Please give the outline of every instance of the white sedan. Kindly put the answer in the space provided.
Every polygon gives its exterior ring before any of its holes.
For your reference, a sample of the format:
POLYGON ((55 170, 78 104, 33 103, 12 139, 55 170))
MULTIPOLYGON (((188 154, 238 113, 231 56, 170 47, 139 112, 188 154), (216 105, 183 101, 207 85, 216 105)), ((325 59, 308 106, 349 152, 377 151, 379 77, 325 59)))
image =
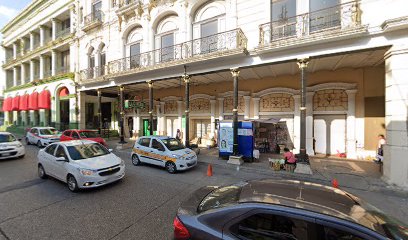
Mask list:
POLYGON ((33 127, 27 132, 26 137, 26 141, 27 145, 31 144, 35 144, 39 147, 43 147, 48 145, 52 143, 60 141, 60 135, 59 137, 58 132, 55 128, 49 127, 33 127))
POLYGON ((40 150, 38 154, 38 174, 41 179, 50 176, 67 183, 69 190, 75 192, 83 188, 93 188, 117 181, 123 178, 125 174, 125 164, 123 160, 115 155, 109 150, 100 144, 89 140, 77 140, 73 141, 61 142, 51 144, 45 148, 40 150))
POLYGON ((14 135, 8 132, 0 132, 0 159, 4 159, 17 157, 21 158, 24 157, 25 153, 25 149, 23 145, 21 143, 14 135))

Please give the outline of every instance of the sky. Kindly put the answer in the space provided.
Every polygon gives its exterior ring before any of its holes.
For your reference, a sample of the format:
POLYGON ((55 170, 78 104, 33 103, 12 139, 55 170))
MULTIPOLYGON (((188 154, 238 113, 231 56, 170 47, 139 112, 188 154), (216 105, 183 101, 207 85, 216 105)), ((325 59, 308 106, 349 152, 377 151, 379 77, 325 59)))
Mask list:
POLYGON ((0 29, 4 27, 8 21, 9 21, 19 13, 23 8, 29 4, 32 0, 0 0, 0 29))

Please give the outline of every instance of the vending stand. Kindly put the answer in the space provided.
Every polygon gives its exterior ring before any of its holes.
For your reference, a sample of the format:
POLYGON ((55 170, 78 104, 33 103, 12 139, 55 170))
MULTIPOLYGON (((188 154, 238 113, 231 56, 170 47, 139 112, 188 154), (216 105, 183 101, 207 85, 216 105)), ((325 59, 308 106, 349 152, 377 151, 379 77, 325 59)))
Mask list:
MULTIPOLYGON (((254 139, 254 123, 247 121, 238 121, 238 151, 240 155, 242 155, 243 159, 247 161, 253 161, 254 139)), ((218 127, 218 139, 219 157, 226 158, 233 154, 233 121, 220 121, 218 127)))

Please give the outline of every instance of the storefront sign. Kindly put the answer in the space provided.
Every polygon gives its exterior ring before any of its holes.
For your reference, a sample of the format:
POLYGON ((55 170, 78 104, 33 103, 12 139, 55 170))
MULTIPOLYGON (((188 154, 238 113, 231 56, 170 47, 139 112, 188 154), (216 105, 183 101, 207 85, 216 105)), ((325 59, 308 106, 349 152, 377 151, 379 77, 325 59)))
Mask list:
POLYGON ((142 101, 130 100, 125 100, 125 109, 145 109, 146 105, 146 103, 142 101))
POLYGON ((239 128, 238 131, 238 135, 243 136, 253 136, 253 132, 252 129, 243 129, 239 128))
POLYGON ((233 129, 232 127, 222 126, 224 127, 220 127, 219 139, 220 139, 219 147, 219 151, 225 153, 232 153, 233 151, 233 129))

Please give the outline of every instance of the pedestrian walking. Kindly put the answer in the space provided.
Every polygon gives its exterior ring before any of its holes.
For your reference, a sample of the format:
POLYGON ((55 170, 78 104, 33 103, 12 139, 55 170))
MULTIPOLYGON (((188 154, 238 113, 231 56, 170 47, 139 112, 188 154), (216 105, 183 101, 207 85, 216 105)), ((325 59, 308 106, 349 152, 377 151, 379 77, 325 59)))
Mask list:
POLYGON ((379 134, 378 136, 378 140, 377 151, 376 160, 373 161, 377 163, 382 163, 383 159, 383 148, 386 143, 385 136, 383 134, 379 134))

